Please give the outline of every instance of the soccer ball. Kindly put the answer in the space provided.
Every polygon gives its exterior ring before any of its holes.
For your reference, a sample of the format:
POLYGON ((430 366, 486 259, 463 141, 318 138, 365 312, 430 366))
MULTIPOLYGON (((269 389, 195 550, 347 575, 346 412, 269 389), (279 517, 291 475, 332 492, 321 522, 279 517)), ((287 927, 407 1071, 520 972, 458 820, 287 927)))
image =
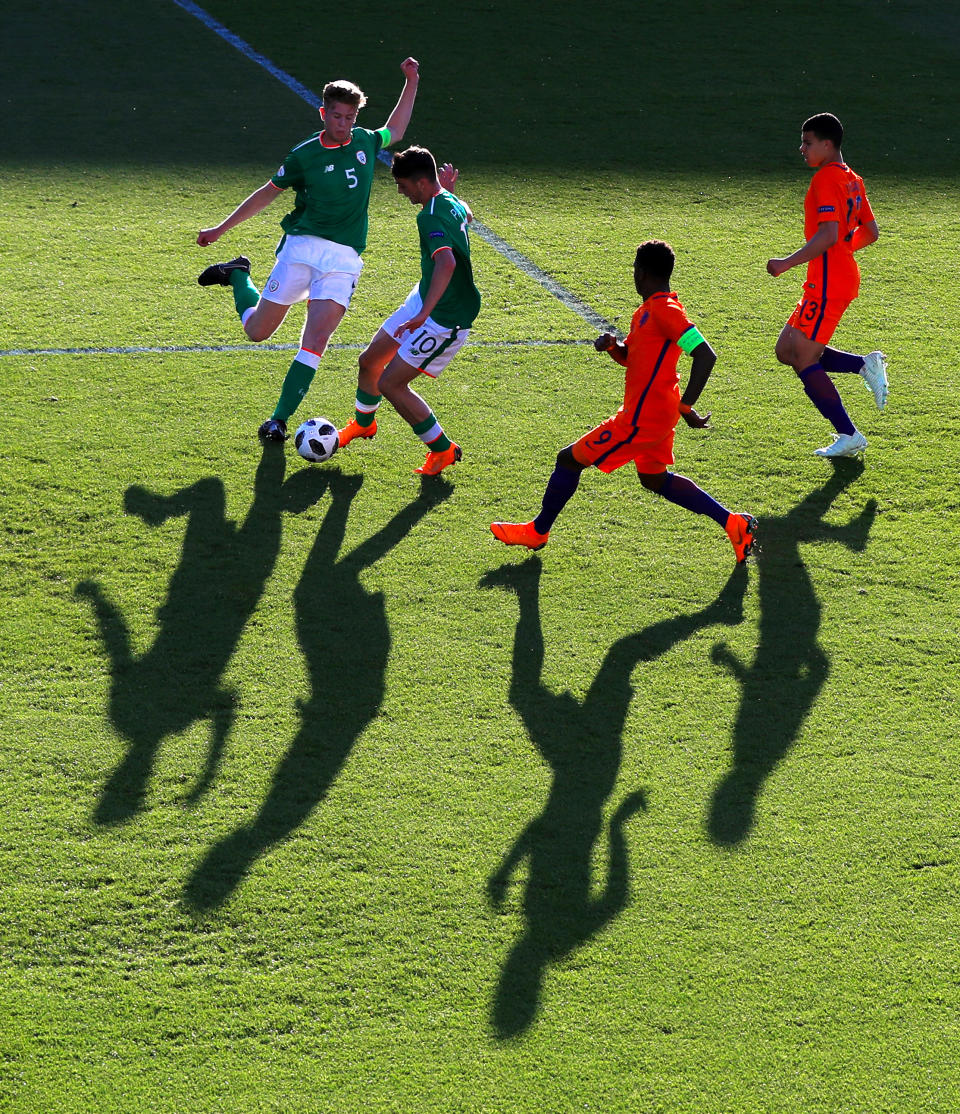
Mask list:
POLYGON ((307 419, 297 429, 294 439, 294 444, 301 457, 312 463, 322 463, 330 459, 338 449, 339 445, 337 428, 327 419, 321 417, 307 419))

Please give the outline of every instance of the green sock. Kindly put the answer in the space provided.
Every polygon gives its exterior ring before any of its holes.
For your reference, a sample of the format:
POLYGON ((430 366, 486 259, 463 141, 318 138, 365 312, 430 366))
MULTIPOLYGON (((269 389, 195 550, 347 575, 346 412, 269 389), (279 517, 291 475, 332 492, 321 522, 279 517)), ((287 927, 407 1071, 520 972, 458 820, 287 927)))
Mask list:
POLYGON ((355 418, 359 426, 368 427, 374 422, 377 410, 382 399, 382 395, 372 395, 358 388, 356 394, 355 418))
POLYGON ((248 272, 238 269, 231 272, 229 276, 233 292, 237 314, 242 318, 243 314, 249 309, 257 305, 260 296, 248 272))
POLYGON ((302 348, 292 363, 285 377, 280 396, 272 417, 286 422, 297 408, 307 392, 314 377, 320 358, 318 354, 302 348))
POLYGON ((413 432, 427 445, 429 450, 433 452, 442 452, 451 447, 451 441, 446 437, 432 410, 426 419, 412 426, 413 432))

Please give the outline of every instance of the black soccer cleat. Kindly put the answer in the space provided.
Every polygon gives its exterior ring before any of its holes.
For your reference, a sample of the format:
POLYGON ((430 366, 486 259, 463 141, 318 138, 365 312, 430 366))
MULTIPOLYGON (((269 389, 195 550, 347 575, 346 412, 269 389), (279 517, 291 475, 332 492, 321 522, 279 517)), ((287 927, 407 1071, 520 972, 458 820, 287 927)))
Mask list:
POLYGON ((198 284, 202 286, 210 286, 215 285, 230 286, 230 273, 236 270, 241 270, 249 274, 251 266, 250 261, 247 257, 240 256, 230 261, 217 263, 206 268, 198 277, 198 284))
POLYGON ((284 442, 288 437, 286 424, 283 420, 271 418, 262 423, 258 431, 259 438, 264 442, 284 442))

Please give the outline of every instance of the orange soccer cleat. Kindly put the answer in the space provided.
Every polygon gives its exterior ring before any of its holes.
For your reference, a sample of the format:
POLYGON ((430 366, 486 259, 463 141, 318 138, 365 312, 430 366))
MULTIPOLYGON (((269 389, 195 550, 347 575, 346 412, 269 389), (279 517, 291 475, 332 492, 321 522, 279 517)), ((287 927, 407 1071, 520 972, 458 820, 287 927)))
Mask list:
POLYGON ((731 513, 729 517, 725 528, 735 552, 738 564, 743 563, 753 550, 754 537, 758 524, 757 519, 749 514, 739 513, 731 513))
POLYGON ((449 448, 441 452, 428 452, 424 464, 414 470, 414 474, 429 475, 437 475, 450 465, 460 462, 462 458, 462 449, 456 444, 452 442, 449 448))
POLYGON ((495 537, 507 545, 520 545, 535 551, 544 548, 549 538, 549 532, 542 534, 537 532, 532 521, 525 523, 518 523, 496 522, 492 523, 490 528, 495 537))
POLYGON ((354 417, 338 434, 339 447, 343 448, 355 438, 371 438, 377 433, 377 424, 375 419, 369 426, 361 426, 354 417))

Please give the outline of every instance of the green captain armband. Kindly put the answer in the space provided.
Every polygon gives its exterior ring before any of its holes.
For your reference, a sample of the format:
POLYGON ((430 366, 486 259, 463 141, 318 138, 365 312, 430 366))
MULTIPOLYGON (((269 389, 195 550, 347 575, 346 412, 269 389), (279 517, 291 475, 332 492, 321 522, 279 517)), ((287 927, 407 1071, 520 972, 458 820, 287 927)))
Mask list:
POLYGON ((389 146, 393 140, 389 129, 385 126, 377 130, 382 140, 382 147, 385 148, 389 146))
POLYGON ((677 342, 678 346, 689 356, 701 343, 706 343, 705 339, 696 327, 692 325, 681 335, 677 342))

